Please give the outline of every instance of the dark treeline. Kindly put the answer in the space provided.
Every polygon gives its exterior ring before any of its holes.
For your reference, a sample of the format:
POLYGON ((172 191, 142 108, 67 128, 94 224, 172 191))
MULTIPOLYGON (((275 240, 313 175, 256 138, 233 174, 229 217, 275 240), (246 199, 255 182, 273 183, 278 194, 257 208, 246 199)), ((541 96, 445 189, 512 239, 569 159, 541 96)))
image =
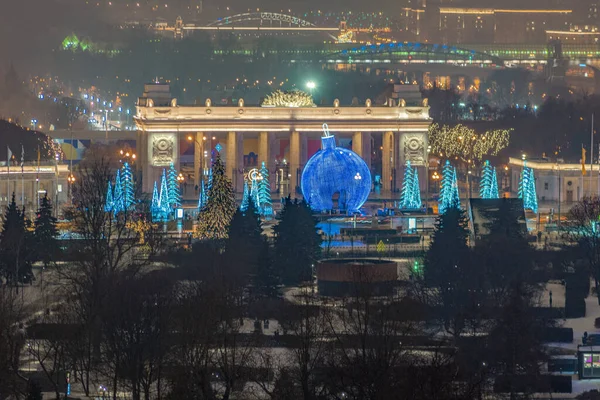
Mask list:
MULTIPOLYGON (((134 399, 218 399, 241 398, 312 399, 482 399, 499 390, 516 399, 544 388, 543 364, 549 358, 542 341, 564 310, 557 308, 545 313, 538 302, 543 284, 550 276, 563 276, 563 252, 550 255, 557 267, 547 268, 548 254, 534 250, 515 215, 523 211, 517 202, 501 199, 498 212, 489 215, 489 236, 470 238, 464 211, 452 208, 439 218, 425 259, 411 267, 412 279, 399 283, 392 296, 379 297, 370 283, 377 277, 366 269, 360 270, 346 296, 334 299, 317 296, 313 283, 313 267, 321 255, 321 239, 307 204, 287 198, 272 239, 266 237, 252 203, 244 213, 232 207, 205 207, 202 238, 186 250, 172 249, 163 241, 162 228, 148 220, 147 207, 140 203, 136 210, 113 214, 104 210, 106 187, 112 173, 111 162, 98 151, 81 162, 73 189, 73 205, 67 212, 71 230, 79 237, 54 254, 54 223, 45 201, 32 236, 10 235, 26 248, 46 249, 38 260, 47 267, 44 276, 48 310, 33 317, 23 306, 10 278, 0 291, 0 399, 38 393, 40 385, 59 396, 64 392, 67 372, 74 392, 89 395, 101 394, 113 398, 124 391, 134 399), (21 355, 37 366, 38 374, 28 375, 20 372, 21 355), (34 244, 33 237, 48 245, 34 244)), ((24 233, 21 213, 14 207, 7 210, 6 221, 17 221, 17 228, 6 225, 0 243, 7 274, 27 256, 7 240, 14 228, 24 233)), ((215 176, 210 195, 218 199, 231 193, 231 185, 225 177, 215 176)), ((584 267, 575 268, 585 279, 593 270, 584 266, 591 262, 581 256, 584 267)), ((590 254, 590 240, 580 243, 581 254, 590 254)), ((588 295, 582 290, 576 302, 588 295)), ((218 165, 214 174, 224 174, 218 165)))

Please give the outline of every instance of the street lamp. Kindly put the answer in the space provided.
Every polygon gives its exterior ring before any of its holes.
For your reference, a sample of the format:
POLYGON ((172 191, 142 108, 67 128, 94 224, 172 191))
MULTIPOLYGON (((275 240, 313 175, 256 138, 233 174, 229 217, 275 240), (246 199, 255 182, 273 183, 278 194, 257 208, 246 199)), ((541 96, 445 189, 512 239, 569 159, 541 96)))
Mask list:
POLYGON ((432 175, 432 179, 435 183, 435 190, 437 191, 439 190, 438 185, 439 179, 440 181, 440 176, 437 171, 434 171, 432 175))
POLYGON ((308 88, 311 95, 311 96, 313 95, 313 91, 316 87, 316 83, 313 81, 309 81, 306 83, 306 87, 308 88))
POLYGON ((132 164, 134 162, 135 162, 137 156, 136 155, 136 154, 131 151, 127 149, 121 149, 119 152, 120 156, 126 160, 130 160, 132 164))

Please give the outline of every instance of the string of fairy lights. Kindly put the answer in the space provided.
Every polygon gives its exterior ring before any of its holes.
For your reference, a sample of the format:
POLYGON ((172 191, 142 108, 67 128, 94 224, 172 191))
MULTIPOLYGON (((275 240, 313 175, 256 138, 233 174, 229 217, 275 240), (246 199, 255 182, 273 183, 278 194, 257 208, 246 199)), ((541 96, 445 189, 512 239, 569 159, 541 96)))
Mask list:
POLYGON ((473 129, 461 124, 453 126, 432 124, 429 133, 429 139, 432 153, 443 158, 458 160, 471 164, 478 164, 487 156, 496 156, 502 150, 508 146, 510 137, 511 130, 505 129, 489 130, 483 133, 478 133, 473 129))

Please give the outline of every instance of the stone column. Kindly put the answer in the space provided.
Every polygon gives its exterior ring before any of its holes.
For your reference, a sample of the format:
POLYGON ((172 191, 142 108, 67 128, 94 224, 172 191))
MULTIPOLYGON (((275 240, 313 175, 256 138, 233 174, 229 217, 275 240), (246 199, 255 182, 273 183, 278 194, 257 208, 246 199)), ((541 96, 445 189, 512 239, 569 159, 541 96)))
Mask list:
POLYGON ((270 149, 271 144, 270 142, 271 138, 269 132, 260 132, 258 142, 258 167, 260 170, 263 161, 267 167, 269 166, 271 157, 271 147, 270 149))
MULTIPOLYGON (((299 132, 292 132, 290 136, 290 146, 289 157, 290 169, 289 167, 290 181, 289 193, 294 197, 296 193, 296 189, 299 184, 298 179, 301 157, 301 143, 302 139, 299 132)), ((288 195, 284 194, 286 196, 288 195)))
POLYGON ((362 132, 356 132, 353 134, 352 143, 352 151, 359 155, 362 159, 363 157, 364 150, 363 145, 363 136, 362 132))
POLYGON ((244 175, 238 171, 243 168, 243 133, 229 132, 227 142, 227 149, 226 172, 227 176, 231 179, 235 191, 241 190, 241 183, 244 175))
POLYGON ((205 142, 204 139, 204 135, 201 131, 195 134, 194 143, 194 185, 199 187, 202 179, 203 170, 204 150, 204 146, 205 142))
POLYGON ((393 174, 392 190, 398 190, 402 187, 403 179, 403 171, 404 169, 401 163, 401 149, 400 151, 401 134, 399 133, 394 135, 393 148, 393 160, 392 164, 393 174))
POLYGON ((365 133, 361 132, 356 132, 353 134, 352 145, 352 151, 358 154, 367 164, 371 171, 371 135, 369 132, 365 133))
POLYGON ((382 153, 382 186, 383 190, 390 191, 392 187, 392 171, 394 159, 394 132, 386 132, 383 134, 382 145, 383 148, 382 153))

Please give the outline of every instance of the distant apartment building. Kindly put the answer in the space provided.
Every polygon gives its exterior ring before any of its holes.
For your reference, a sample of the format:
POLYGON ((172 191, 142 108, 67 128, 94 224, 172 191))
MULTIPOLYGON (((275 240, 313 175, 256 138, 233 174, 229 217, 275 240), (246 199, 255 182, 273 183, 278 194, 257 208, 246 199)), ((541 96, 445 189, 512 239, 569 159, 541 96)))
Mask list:
POLYGON ((480 43, 537 44, 547 42, 546 31, 550 30, 559 31, 565 31, 569 29, 572 10, 568 9, 512 9, 490 8, 444 7, 439 7, 439 34, 438 39, 443 43, 480 43))

